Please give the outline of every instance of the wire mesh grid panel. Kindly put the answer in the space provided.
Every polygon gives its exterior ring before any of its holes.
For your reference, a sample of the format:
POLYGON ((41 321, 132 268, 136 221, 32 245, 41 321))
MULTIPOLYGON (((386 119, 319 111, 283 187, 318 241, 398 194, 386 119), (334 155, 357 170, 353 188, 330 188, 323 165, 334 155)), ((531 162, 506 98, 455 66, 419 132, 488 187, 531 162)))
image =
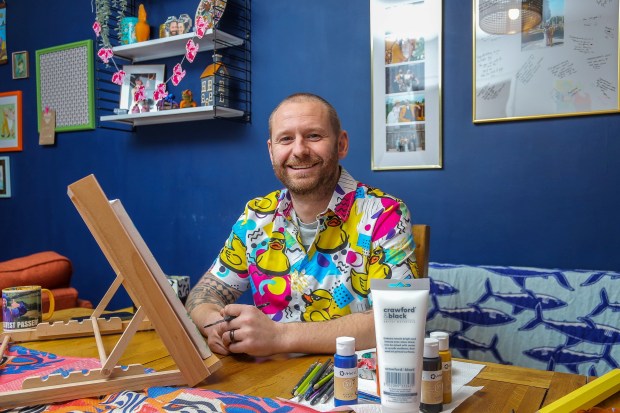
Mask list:
POLYGON ((43 111, 47 109, 53 109, 56 113, 56 132, 76 130, 94 129, 95 125, 94 104, 93 45, 92 40, 86 40, 35 51, 36 53, 37 99, 38 119, 40 124, 43 111))

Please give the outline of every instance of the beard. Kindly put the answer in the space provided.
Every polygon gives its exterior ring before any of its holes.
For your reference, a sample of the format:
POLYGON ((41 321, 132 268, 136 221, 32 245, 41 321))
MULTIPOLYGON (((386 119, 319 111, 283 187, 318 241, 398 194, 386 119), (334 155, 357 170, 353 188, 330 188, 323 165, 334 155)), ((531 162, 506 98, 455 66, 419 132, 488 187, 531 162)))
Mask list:
POLYGON ((295 157, 291 160, 287 160, 284 164, 273 164, 274 172, 276 176, 289 191, 294 195, 304 196, 313 194, 318 197, 331 196, 338 181, 340 172, 337 152, 335 150, 329 157, 324 159, 317 156, 310 156, 302 158, 295 157), (290 173, 290 167, 300 166, 302 165, 317 165, 319 170, 314 170, 307 173, 296 172, 292 177, 290 173))

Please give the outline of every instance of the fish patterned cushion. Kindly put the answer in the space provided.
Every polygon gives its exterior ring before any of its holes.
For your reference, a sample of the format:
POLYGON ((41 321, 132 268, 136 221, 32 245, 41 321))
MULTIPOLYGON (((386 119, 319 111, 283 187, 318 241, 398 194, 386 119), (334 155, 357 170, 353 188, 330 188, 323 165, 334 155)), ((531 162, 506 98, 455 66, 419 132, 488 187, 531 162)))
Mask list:
POLYGON ((476 266, 430 263, 431 292, 427 320, 427 331, 441 330, 450 332, 450 344, 453 356, 556 371, 560 371, 598 376, 620 366, 620 319, 617 314, 620 309, 620 273, 609 271, 566 270, 518 267, 476 266))

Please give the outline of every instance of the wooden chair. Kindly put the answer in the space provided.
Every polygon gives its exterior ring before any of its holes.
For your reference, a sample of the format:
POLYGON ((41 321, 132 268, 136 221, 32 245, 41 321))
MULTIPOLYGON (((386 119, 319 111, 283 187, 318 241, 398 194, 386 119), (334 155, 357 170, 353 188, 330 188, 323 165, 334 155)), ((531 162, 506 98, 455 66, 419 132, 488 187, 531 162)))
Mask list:
POLYGON ((429 257, 430 241, 430 226, 428 225, 416 224, 412 226, 413 237, 416 245, 415 251, 415 255, 419 272, 420 278, 427 278, 428 276, 429 257))

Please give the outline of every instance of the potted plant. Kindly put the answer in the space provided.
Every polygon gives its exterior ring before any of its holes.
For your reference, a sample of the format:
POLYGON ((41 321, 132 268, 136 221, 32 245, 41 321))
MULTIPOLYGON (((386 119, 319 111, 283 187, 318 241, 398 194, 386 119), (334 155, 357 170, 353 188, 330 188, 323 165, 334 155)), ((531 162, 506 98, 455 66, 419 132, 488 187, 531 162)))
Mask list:
POLYGON ((127 7, 127 0, 95 0, 95 6, 96 20, 94 24, 99 26, 100 32, 100 46, 104 48, 111 48, 109 26, 110 18, 115 14, 115 18, 117 23, 116 28, 117 35, 120 37, 120 32, 119 34, 121 20, 125 15, 127 7))

